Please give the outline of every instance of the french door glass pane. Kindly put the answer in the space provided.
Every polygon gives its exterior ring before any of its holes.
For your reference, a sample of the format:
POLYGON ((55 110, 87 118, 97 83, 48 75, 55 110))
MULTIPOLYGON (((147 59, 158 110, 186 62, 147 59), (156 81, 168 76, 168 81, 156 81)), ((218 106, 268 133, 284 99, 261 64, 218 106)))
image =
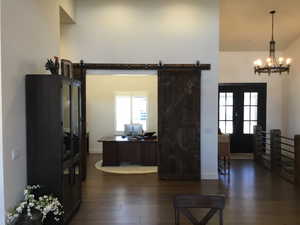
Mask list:
POLYGON ((226 98, 226 105, 228 106, 232 106, 233 104, 233 93, 227 93, 226 98))
POLYGON ((244 95, 244 119, 243 117, 244 123, 243 122, 244 128, 243 127, 244 134, 253 134, 254 132, 254 126, 258 125, 257 124, 258 116, 258 111, 257 107, 258 101, 258 93, 256 92, 245 92, 244 95))
POLYGON ((250 92, 245 92, 244 95, 244 105, 248 105, 249 107, 250 103, 250 92))
POLYGON ((224 121, 220 121, 219 124, 219 128, 220 128, 222 133, 226 133, 226 122, 224 121))
POLYGON ((258 93, 256 92, 252 92, 251 95, 251 105, 253 106, 257 106, 258 104, 258 93))
POLYGON ((222 133, 228 134, 232 134, 233 132, 233 93, 231 92, 221 92, 219 95, 219 128, 220 128, 222 133))
POLYGON ((233 132, 233 121, 226 121, 226 134, 232 134, 233 132))
POLYGON ((246 121, 244 122, 244 126, 243 130, 244 134, 250 134, 250 121, 246 121))
POLYGON ((220 97, 219 102, 220 106, 225 106, 226 104, 226 93, 220 93, 220 97))
POLYGON ((231 106, 227 106, 226 109, 226 120, 228 120, 232 121, 233 119, 233 107, 231 106))
POLYGON ((249 106, 245 106, 244 109, 244 121, 249 121, 250 119, 250 107, 249 106))
POLYGON ((252 121, 250 125, 250 134, 254 134, 254 126, 258 125, 257 124, 257 121, 252 121))
POLYGON ((225 112, 226 108, 225 106, 220 106, 219 113, 219 120, 225 120, 226 110, 225 112))
POLYGON ((257 121, 257 106, 251 106, 251 121, 257 121))

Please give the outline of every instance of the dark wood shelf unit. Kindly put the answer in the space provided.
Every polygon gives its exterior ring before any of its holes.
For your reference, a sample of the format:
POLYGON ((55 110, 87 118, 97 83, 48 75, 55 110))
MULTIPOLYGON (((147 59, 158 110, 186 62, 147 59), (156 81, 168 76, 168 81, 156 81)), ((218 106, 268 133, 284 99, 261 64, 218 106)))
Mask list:
POLYGON ((81 107, 80 82, 72 79, 57 75, 26 75, 26 105, 27 139, 27 177, 29 185, 38 184, 45 188, 46 192, 57 196, 64 206, 64 221, 60 224, 66 224, 79 207, 81 200, 81 172, 82 168, 81 155, 81 107))

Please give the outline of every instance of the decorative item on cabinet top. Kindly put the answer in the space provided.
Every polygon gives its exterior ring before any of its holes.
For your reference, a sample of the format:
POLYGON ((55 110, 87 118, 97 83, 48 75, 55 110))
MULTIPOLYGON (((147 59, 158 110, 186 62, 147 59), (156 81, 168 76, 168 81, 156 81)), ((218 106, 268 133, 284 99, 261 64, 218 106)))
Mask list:
POLYGON ((73 64, 70 60, 64 59, 59 60, 59 57, 55 56, 52 58, 48 59, 46 64, 45 65, 46 70, 49 70, 52 75, 59 75, 60 73, 59 69, 61 69, 61 75, 72 79, 73 77, 73 64))
POLYGON ((66 59, 62 59, 61 62, 61 73, 62 75, 72 79, 73 77, 73 65, 71 61, 66 59))
POLYGON ((52 58, 48 59, 46 64, 45 65, 45 69, 50 71, 52 73, 50 74, 57 75, 59 74, 59 57, 55 56, 52 58))

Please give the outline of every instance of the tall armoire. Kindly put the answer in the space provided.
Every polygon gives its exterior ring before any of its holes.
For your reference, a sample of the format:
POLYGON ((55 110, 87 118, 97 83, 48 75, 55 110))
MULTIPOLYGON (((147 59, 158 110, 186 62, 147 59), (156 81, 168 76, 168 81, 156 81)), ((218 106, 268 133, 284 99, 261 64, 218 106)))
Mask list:
POLYGON ((80 149, 81 137, 81 113, 80 82, 63 76, 55 75, 26 75, 26 101, 27 135, 27 153, 28 185, 39 184, 50 193, 58 197, 62 203, 65 211, 63 224, 67 223, 78 208, 81 201, 81 153, 80 149))

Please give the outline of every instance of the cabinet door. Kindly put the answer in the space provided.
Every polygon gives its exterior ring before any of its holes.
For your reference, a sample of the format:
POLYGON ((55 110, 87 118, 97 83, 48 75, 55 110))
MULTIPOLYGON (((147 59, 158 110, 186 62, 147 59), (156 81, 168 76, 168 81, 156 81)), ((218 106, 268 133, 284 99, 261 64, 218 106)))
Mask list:
POLYGON ((72 213, 73 207, 73 195, 72 191, 73 181, 73 168, 71 167, 67 167, 69 168, 65 168, 63 172, 63 200, 64 216, 64 220, 65 222, 68 221, 72 213))
POLYGON ((73 207, 77 207, 79 204, 81 200, 81 168, 80 163, 79 161, 75 163, 73 167, 74 178, 73 182, 72 191, 73 203, 74 203, 73 207))
POLYGON ((70 86, 68 82, 63 82, 62 91, 62 111, 63 109, 62 116, 62 122, 64 135, 63 148, 64 156, 64 160, 68 159, 68 158, 72 157, 71 140, 71 135, 72 137, 71 130, 71 111, 70 92, 70 86))
POLYGON ((80 153, 80 133, 81 135, 80 128, 80 111, 81 113, 80 104, 80 90, 79 86, 73 85, 72 86, 72 110, 72 145, 73 151, 75 155, 80 153))

